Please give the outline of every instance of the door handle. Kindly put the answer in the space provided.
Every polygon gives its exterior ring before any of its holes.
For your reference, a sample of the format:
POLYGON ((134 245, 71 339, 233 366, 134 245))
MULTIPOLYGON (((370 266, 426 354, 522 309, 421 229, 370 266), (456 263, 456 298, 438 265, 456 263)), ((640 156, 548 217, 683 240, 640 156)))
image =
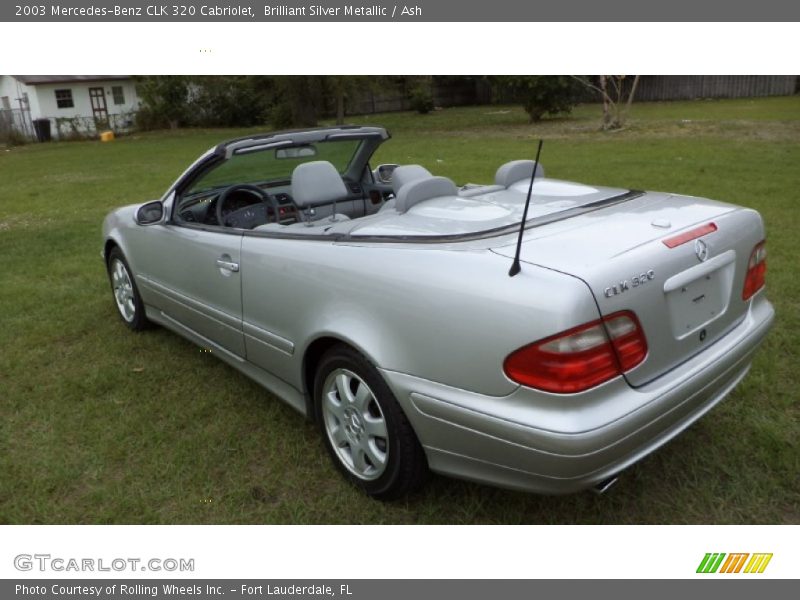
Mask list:
POLYGON ((224 259, 216 259, 216 265, 221 268, 233 272, 239 272, 239 264, 235 262, 223 260, 224 259))

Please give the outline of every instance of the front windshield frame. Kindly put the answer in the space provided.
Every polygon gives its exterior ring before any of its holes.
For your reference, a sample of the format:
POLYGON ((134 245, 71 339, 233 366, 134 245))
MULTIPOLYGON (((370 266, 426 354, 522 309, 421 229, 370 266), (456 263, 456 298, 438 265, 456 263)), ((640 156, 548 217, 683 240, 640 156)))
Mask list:
POLYGON ((249 184, 261 186, 284 185, 290 183, 292 173, 297 166, 304 163, 320 160, 330 161, 343 177, 348 173, 363 147, 365 139, 351 138, 289 144, 255 150, 244 150, 232 153, 231 156, 215 163, 202 171, 186 188, 181 195, 185 198, 205 194, 239 184, 249 184), (284 158, 277 158, 278 150, 310 146, 316 149, 314 156, 284 158))

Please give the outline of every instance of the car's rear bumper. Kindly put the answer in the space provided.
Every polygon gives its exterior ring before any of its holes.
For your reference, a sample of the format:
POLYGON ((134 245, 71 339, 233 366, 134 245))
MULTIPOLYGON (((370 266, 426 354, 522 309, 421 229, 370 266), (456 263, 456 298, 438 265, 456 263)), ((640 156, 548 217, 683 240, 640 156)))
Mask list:
POLYGON ((521 387, 507 397, 483 396, 391 371, 382 372, 408 416, 426 452, 431 469, 444 474, 506 487, 545 493, 567 493, 591 487, 609 478, 672 439, 722 400, 748 372, 753 354, 770 328, 775 312, 762 293, 753 302, 745 320, 703 352, 648 385, 633 389, 621 377, 583 394, 558 396, 521 387))

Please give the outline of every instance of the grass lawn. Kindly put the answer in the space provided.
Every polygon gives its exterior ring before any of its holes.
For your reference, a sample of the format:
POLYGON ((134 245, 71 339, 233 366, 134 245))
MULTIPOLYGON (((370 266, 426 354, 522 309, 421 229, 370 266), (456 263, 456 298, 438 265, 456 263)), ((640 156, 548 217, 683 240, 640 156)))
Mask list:
POLYGON ((0 151, 0 523, 800 523, 800 129, 800 97, 753 100, 658 103, 635 105, 630 127, 617 133, 598 133, 599 107, 581 106, 570 117, 528 126, 524 112, 514 106, 447 109, 423 116, 405 113, 353 118, 354 122, 387 125, 395 137, 381 149, 378 162, 416 162, 459 182, 489 182, 501 162, 532 156, 538 136, 546 139, 542 159, 549 176, 623 187, 675 191, 725 200, 759 209, 767 221, 769 255, 768 291, 779 320, 743 384, 720 406, 672 443, 626 472, 615 489, 603 498, 587 493, 563 497, 537 497, 436 477, 422 493, 402 502, 383 504, 367 499, 344 482, 331 465, 315 428, 255 384, 175 335, 159 329, 140 334, 129 333, 119 321, 99 255, 101 218, 114 206, 156 198, 199 153, 220 140, 246 132, 233 130, 160 132, 131 136, 111 143, 87 142, 36 144, 0 151))

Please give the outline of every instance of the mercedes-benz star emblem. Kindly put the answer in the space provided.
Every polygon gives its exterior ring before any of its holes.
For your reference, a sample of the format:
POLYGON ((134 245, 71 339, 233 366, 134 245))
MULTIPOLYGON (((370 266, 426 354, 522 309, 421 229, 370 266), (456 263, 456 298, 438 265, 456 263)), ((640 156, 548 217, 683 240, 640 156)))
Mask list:
POLYGON ((708 258, 709 252, 708 245, 701 239, 697 239, 695 242, 695 253, 697 257, 700 262, 704 262, 708 258))

